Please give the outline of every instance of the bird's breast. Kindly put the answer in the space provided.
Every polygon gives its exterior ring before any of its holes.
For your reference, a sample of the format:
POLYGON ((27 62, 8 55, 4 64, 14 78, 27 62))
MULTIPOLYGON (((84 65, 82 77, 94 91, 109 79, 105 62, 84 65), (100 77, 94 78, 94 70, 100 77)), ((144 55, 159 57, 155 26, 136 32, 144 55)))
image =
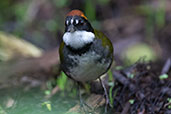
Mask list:
POLYGON ((66 63, 71 65, 65 66, 66 68, 67 66, 65 73, 70 76, 74 79, 78 81, 89 81, 94 80, 96 79, 104 73, 106 72, 110 65, 112 61, 112 59, 106 58, 102 57, 102 55, 95 53, 97 52, 92 51, 90 52, 88 52, 81 55, 73 55, 69 54, 67 57, 68 63, 66 63))

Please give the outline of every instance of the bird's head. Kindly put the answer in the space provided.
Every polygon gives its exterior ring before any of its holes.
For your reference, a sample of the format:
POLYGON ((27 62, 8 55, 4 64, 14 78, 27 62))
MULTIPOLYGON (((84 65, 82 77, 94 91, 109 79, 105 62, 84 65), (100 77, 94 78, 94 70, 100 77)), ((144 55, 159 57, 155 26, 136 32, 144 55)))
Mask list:
POLYGON ((69 46, 75 49, 77 49, 81 48, 87 44, 91 43, 91 41, 92 43, 95 37, 94 32, 94 30, 89 22, 87 18, 82 11, 78 10, 73 10, 71 11, 66 15, 65 24, 65 32, 63 38, 64 43, 69 46))
POLYGON ((69 12, 66 17, 65 22, 65 32, 69 32, 82 31, 93 32, 93 28, 92 28, 90 23, 89 22, 87 18, 82 11, 78 10, 73 10, 69 12))

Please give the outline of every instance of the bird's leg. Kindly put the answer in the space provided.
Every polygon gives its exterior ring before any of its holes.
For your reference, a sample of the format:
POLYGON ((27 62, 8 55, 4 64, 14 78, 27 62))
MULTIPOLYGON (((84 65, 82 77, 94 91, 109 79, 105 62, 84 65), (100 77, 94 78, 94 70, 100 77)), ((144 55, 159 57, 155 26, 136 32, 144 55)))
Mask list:
POLYGON ((92 108, 84 102, 82 98, 80 86, 78 81, 77 83, 78 87, 78 91, 80 103, 81 108, 83 109, 86 114, 87 112, 84 107, 85 106, 92 110, 92 108))
POLYGON ((102 80, 101 79, 100 77, 99 80, 104 90, 105 94, 106 102, 105 109, 105 113, 107 113, 107 109, 109 102, 109 98, 107 90, 102 80))
POLYGON ((78 93, 80 102, 80 106, 83 107, 83 103, 82 96, 80 90, 81 92, 79 83, 77 83, 78 87, 78 93))

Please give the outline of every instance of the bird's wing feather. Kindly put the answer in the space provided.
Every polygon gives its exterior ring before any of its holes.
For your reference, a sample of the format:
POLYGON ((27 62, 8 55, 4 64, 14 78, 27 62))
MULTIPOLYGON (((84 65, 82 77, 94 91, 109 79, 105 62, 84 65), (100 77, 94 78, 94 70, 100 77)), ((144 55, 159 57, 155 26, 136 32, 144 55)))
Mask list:
POLYGON ((102 40, 102 44, 104 47, 109 46, 109 49, 110 53, 114 54, 113 53, 113 46, 111 42, 107 37, 106 35, 105 35, 101 32, 97 30, 94 30, 95 36, 100 39, 102 40))

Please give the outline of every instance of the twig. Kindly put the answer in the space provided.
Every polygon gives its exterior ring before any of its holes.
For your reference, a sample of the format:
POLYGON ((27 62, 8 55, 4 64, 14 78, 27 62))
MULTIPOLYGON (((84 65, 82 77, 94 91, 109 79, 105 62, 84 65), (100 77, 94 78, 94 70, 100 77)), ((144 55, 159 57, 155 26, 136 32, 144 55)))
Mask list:
POLYGON ((130 103, 128 102, 127 102, 124 107, 121 113, 122 114, 128 114, 128 111, 130 107, 130 103))
POLYGON ((56 84, 55 88, 53 88, 53 89, 49 95, 45 96, 45 98, 49 99, 50 98, 57 93, 60 89, 56 84))
POLYGON ((165 74, 169 72, 169 70, 171 67, 171 58, 168 58, 164 66, 163 67, 161 74, 165 74))
POLYGON ((113 73, 114 78, 124 85, 124 86, 128 86, 131 91, 135 91, 136 90, 136 86, 132 83, 124 76, 120 73, 115 71, 113 73))
MULTIPOLYGON (((93 110, 94 108, 94 111, 93 112, 89 112, 95 114, 100 114, 100 110, 97 110, 97 109, 105 104, 105 100, 102 95, 97 95, 93 94, 86 100, 86 104, 92 107, 93 110), (99 100, 101 100, 100 104, 99 101, 99 100)), ((85 114, 83 113, 85 112, 81 112, 80 108, 80 106, 78 103, 77 105, 70 109, 66 114, 70 114, 74 112, 75 113, 80 113, 80 112, 82 113, 80 114, 85 114)), ((87 110, 88 111, 89 111, 88 107, 87 110)))
POLYGON ((162 89, 161 87, 161 93, 166 94, 171 97, 171 88, 167 87, 163 87, 162 89))

